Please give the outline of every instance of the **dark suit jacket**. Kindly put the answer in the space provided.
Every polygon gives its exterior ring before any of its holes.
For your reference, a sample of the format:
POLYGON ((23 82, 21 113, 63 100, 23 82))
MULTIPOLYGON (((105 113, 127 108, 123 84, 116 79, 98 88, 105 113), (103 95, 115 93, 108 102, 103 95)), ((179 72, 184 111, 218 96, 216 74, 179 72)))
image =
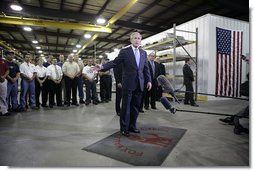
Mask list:
POLYGON ((155 69, 155 76, 153 79, 153 73, 152 66, 150 62, 148 62, 149 68, 149 69, 151 76, 152 83, 153 85, 151 86, 156 87, 158 85, 157 80, 157 78, 160 74, 160 64, 154 61, 155 69))
POLYGON ((136 90, 137 86, 139 86, 142 92, 144 89, 144 84, 148 82, 151 82, 151 79, 148 65, 147 54, 144 50, 140 49, 139 48, 140 54, 140 60, 139 67, 137 67, 137 66, 134 53, 131 46, 128 47, 121 50, 120 49, 119 55, 114 60, 102 65, 103 66, 103 70, 107 70, 111 68, 113 68, 122 63, 123 66, 122 71, 122 86, 123 90, 136 90))
POLYGON ((183 67, 184 82, 185 85, 192 84, 192 83, 194 80, 193 72, 188 64, 185 64, 183 67))
POLYGON ((166 75, 165 66, 165 65, 161 63, 159 64, 160 66, 160 75, 166 75))
POLYGON ((123 65, 121 64, 119 65, 117 65, 117 66, 113 68, 114 75, 116 83, 116 85, 117 87, 117 84, 122 83, 122 71, 123 65))

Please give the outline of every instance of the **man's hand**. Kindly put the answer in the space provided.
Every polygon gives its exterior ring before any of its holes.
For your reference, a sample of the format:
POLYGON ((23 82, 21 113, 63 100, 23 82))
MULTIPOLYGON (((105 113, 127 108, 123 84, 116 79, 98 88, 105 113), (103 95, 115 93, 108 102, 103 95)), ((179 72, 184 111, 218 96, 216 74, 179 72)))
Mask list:
POLYGON ((102 69, 102 65, 96 64, 92 69, 93 71, 97 71, 97 72, 102 69))
POLYGON ((0 81, 2 84, 5 80, 6 79, 2 76, 0 76, 0 81))
POLYGON ((149 83, 148 81, 147 86, 148 91, 150 91, 152 87, 152 85, 150 81, 149 83))
POLYGON ((118 83, 117 86, 118 88, 122 88, 122 84, 120 83, 118 83))

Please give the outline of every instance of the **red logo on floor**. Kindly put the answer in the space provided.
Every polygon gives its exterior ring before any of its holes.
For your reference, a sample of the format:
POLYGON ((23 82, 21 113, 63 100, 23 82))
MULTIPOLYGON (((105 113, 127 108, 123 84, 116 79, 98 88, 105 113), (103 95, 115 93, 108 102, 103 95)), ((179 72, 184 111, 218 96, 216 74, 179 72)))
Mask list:
POLYGON ((137 141, 143 143, 157 145, 163 147, 167 147, 170 143, 172 140, 173 139, 163 137, 158 135, 159 134, 151 133, 147 133, 149 134, 144 134, 144 136, 136 135, 132 135, 129 137, 127 138, 133 141, 137 141))

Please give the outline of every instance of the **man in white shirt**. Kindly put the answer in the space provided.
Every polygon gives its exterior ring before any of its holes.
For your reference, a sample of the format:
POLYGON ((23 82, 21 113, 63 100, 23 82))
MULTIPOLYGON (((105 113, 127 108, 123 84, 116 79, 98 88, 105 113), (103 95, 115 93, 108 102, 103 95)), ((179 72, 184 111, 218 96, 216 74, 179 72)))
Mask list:
POLYGON ((47 94, 49 88, 50 87, 46 86, 45 81, 47 80, 46 73, 47 68, 43 66, 43 59, 38 57, 37 64, 35 67, 36 76, 35 79, 35 88, 36 106, 39 107, 40 107, 40 103, 42 107, 47 107, 46 102, 47 104, 48 99, 47 94), (40 95, 41 93, 42 105, 40 102, 40 95))
POLYGON ((31 110, 32 109, 39 109, 36 107, 35 92, 35 84, 34 80, 36 75, 35 69, 35 65, 30 63, 30 60, 32 56, 30 54, 26 54, 25 56, 25 60, 20 66, 20 71, 22 80, 21 81, 21 88, 20 101, 21 111, 25 111, 26 109, 26 101, 27 103, 26 96, 29 90, 31 110))
POLYGON ((61 86, 61 82, 63 74, 61 69, 62 68, 55 64, 57 64, 57 59, 55 58, 53 58, 52 63, 47 69, 47 74, 49 82, 50 89, 49 92, 49 107, 52 108, 53 108, 54 102, 54 98, 56 94, 56 98, 57 106, 63 106, 62 103, 62 94, 61 96, 62 91, 61 86))
POLYGON ((77 102, 77 89, 78 79, 78 75, 80 71, 79 67, 77 63, 73 61, 73 56, 71 55, 68 56, 68 61, 65 62, 62 67, 62 70, 65 77, 65 82, 66 94, 66 98, 67 106, 70 106, 70 101, 71 95, 72 93, 72 105, 80 106, 79 105, 77 102))
POLYGON ((84 104, 85 102, 84 103, 84 98, 83 83, 83 78, 82 73, 84 66, 83 62, 79 60, 79 56, 77 55, 74 56, 74 61, 79 65, 80 71, 78 75, 77 74, 78 80, 78 86, 79 100, 80 104, 84 104))
POLYGON ((97 105, 98 103, 98 98, 96 90, 96 83, 95 79, 97 76, 98 72, 94 70, 93 69, 93 59, 89 58, 91 59, 88 59, 88 65, 84 67, 82 72, 85 80, 86 90, 86 97, 85 104, 88 105, 92 102, 90 101, 93 100, 93 104, 97 105), (92 96, 92 100, 91 98, 92 96))

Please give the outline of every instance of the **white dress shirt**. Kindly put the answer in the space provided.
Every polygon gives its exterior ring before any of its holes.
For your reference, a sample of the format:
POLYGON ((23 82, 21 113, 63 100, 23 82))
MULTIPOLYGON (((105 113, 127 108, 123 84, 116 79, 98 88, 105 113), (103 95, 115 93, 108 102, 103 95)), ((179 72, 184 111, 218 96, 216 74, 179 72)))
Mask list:
POLYGON ((46 76, 47 67, 46 69, 46 67, 37 65, 36 67, 35 65, 35 72, 37 73, 37 77, 42 78, 46 76))
POLYGON ((24 62, 20 65, 20 73, 21 73, 28 77, 28 78, 32 78, 33 77, 33 73, 35 73, 36 72, 35 67, 35 65, 30 63, 24 62))
POLYGON ((93 70, 93 67, 95 66, 88 66, 88 65, 84 67, 82 73, 86 75, 87 77, 91 79, 92 78, 96 75, 97 71, 93 70))
POLYGON ((62 70, 60 66, 51 64, 51 65, 47 67, 47 71, 46 75, 49 76, 50 76, 55 80, 59 80, 63 75, 63 74, 62 70))

